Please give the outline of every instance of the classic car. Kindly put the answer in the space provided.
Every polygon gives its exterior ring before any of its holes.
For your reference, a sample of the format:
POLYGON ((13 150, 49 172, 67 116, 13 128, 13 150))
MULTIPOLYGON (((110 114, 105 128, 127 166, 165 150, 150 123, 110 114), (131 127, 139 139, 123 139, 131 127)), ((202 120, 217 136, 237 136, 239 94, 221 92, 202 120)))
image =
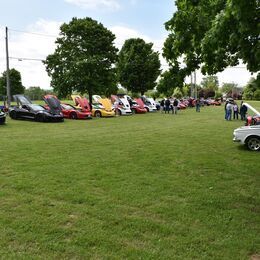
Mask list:
POLYGON ((93 115, 97 117, 111 117, 115 116, 115 111, 110 100, 107 98, 102 98, 98 95, 93 95, 92 111, 92 115, 93 115))
POLYGON ((133 114, 128 100, 125 96, 121 96, 119 97, 115 95, 111 95, 111 100, 114 108, 117 115, 131 115, 133 114))
POLYGON ((64 121, 63 114, 62 115, 60 104, 54 100, 50 101, 44 99, 45 101, 48 105, 50 109, 49 110, 42 106, 37 104, 33 104, 28 98, 23 95, 15 95, 13 96, 14 100, 18 103, 16 104, 18 105, 9 107, 9 114, 12 119, 26 119, 33 120, 41 122, 60 122, 64 121))
MULTIPOLYGON (((84 102, 84 100, 78 100, 79 103, 81 103, 82 109, 81 108, 77 108, 70 104, 64 103, 60 103, 61 107, 64 118, 75 119, 90 119, 92 118, 89 104, 87 102, 87 106, 84 102)), ((48 99, 55 98, 58 100, 56 96, 52 95, 46 95, 45 98, 50 98, 48 99)))
POLYGON ((146 108, 147 112, 155 112, 157 111, 156 104, 153 98, 149 98, 145 96, 141 96, 141 98, 144 103, 144 107, 146 108))
POLYGON ((143 101, 140 98, 141 103, 139 105, 137 101, 133 99, 130 96, 126 95, 125 96, 127 99, 130 105, 131 110, 133 114, 142 114, 147 112, 147 110, 145 109, 143 101))
POLYGON ((254 125, 250 126, 245 126, 235 129, 233 133, 233 141, 235 142, 239 142, 242 144, 246 145, 249 150, 255 151, 259 151, 260 149, 260 125, 254 125))

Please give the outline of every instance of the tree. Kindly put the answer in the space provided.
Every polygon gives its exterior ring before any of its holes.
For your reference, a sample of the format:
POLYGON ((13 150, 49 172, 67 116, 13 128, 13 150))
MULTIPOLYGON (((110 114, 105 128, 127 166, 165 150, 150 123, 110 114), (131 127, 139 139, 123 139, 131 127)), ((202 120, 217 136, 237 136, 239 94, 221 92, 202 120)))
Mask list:
POLYGON ((117 90, 116 83, 116 75, 113 66, 117 59, 117 49, 114 45, 115 35, 101 24, 90 18, 79 19, 74 17, 71 22, 67 24, 65 22, 60 28, 60 36, 56 41, 57 46, 54 53, 48 56, 45 62, 47 72, 50 77, 51 75, 51 83, 55 92, 64 97, 74 91, 82 93, 88 93, 90 101, 91 103, 93 94, 103 94, 108 95, 117 90))
POLYGON ((201 84, 202 88, 207 89, 213 90, 216 91, 218 90, 219 84, 218 77, 216 76, 208 76, 203 78, 201 84))
POLYGON ((178 73, 178 69, 174 68, 176 67, 172 67, 168 70, 163 72, 161 75, 159 82, 157 86, 157 91, 160 93, 162 93, 169 97, 170 96, 171 96, 174 91, 174 89, 178 87, 182 88, 183 86, 183 75, 180 73, 178 73))
POLYGON ((258 0, 217 0, 213 1, 203 0, 176 0, 177 11, 169 21, 165 24, 166 28, 170 33, 164 44, 164 50, 163 54, 171 66, 173 66, 188 75, 193 71, 201 67, 203 74, 207 74, 212 75, 219 71, 223 70, 230 65, 232 66, 238 64, 240 58, 245 63, 250 71, 258 71, 260 66, 260 57, 259 24, 259 16, 258 11, 259 7, 258 0), (182 58, 186 66, 180 69, 180 61, 182 58))
POLYGON ((235 89, 237 86, 237 84, 233 83, 223 83, 221 89, 222 93, 226 94, 228 96, 232 96, 232 92, 234 88, 235 89))
POLYGON ((244 99, 254 99, 259 100, 260 84, 260 74, 259 72, 256 79, 253 77, 251 78, 247 84, 244 89, 243 96, 244 99))
POLYGON ((159 54, 158 52, 154 52, 152 48, 153 44, 151 43, 146 43, 143 39, 137 38, 133 38, 125 41, 123 46, 119 53, 119 56, 117 66, 118 79, 122 86, 126 87, 128 91, 131 91, 136 93, 140 92, 142 96, 147 90, 153 89, 156 85, 156 80, 160 73, 160 65, 159 54))
MULTIPOLYGON (((20 72, 13 68, 14 69, 9 70, 10 87, 11 95, 19 94, 23 94, 25 90, 25 87, 22 85, 21 76, 20 72)), ((3 72, 2 77, 0 77, 0 95, 6 96, 7 93, 6 88, 6 72, 7 71, 3 72)))
POLYGON ((47 94, 53 94, 55 95, 51 89, 49 90, 45 90, 35 86, 36 87, 30 87, 25 90, 24 94, 30 98, 32 100, 38 100, 42 99, 43 96, 47 94))

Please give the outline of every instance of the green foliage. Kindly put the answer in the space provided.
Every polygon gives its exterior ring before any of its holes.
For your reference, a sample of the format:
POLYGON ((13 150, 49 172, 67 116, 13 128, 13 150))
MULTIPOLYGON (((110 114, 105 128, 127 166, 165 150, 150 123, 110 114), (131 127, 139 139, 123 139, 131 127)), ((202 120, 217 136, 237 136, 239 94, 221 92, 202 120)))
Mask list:
POLYGON ((233 66, 238 64, 239 58, 245 63, 250 71, 258 71, 260 67, 259 16, 258 10, 259 6, 258 0, 217 0, 213 1, 203 0, 176 0, 176 5, 178 10, 174 13, 172 18, 165 25, 167 30, 169 31, 169 35, 164 44, 164 56, 170 65, 187 75, 201 66, 203 74, 208 74, 212 75, 223 70, 228 66, 233 66), (180 69, 178 61, 183 58, 186 67, 180 69))
POLYGON ((54 54, 49 55, 44 63, 45 63, 48 74, 52 78, 51 83, 55 91, 61 96, 65 97, 73 91, 76 91, 80 93, 88 93, 91 100, 93 94, 103 94, 108 96, 112 93, 117 91, 115 70, 113 66, 117 59, 117 50, 114 46, 115 35, 101 24, 90 18, 79 19, 74 17, 71 22, 67 24, 65 22, 60 29, 60 36, 56 41, 57 46, 54 54))
POLYGON ((245 87, 244 89, 243 96, 244 99, 248 99, 253 100, 251 99, 260 100, 259 94, 260 90, 260 72, 255 80, 255 78, 251 78, 248 83, 245 87))
POLYGON ((151 43, 146 43, 143 39, 137 38, 136 39, 132 38, 125 41, 123 46, 119 53, 119 57, 117 65, 118 80, 123 87, 127 88, 127 90, 132 92, 144 94, 148 90, 154 89, 156 85, 156 80, 160 73, 160 65, 159 54, 158 52, 154 52, 152 48, 153 44, 151 43))
POLYGON ((205 77, 202 80, 201 84, 202 88, 212 90, 217 91, 219 86, 219 82, 217 76, 211 76, 213 75, 205 77))
MULTIPOLYGON (((13 68, 9 70, 9 75, 10 85, 11 95, 19 94, 23 94, 25 90, 25 87, 22 85, 21 76, 20 72, 13 68)), ((3 96, 7 95, 6 88, 6 72, 7 71, 3 72, 2 77, 0 77, 0 95, 4 95, 3 96)))
POLYGON ((54 95, 56 94, 52 92, 54 91, 50 89, 51 90, 45 90, 35 86, 36 87, 29 87, 27 90, 26 88, 24 94, 30 98, 32 100, 41 100, 44 95, 49 94, 54 94, 54 95))
POLYGON ((171 67, 169 70, 165 71, 161 74, 161 77, 157 86, 157 90, 160 94, 161 93, 165 94, 165 96, 169 96, 173 94, 174 89, 178 87, 182 88, 183 84, 183 74, 179 73, 178 74, 178 69, 174 68, 176 67, 171 67))
POLYGON ((183 94, 180 88, 178 87, 177 86, 174 90, 173 95, 175 98, 179 99, 183 97, 183 94))
POLYGON ((237 84, 233 83, 223 83, 221 88, 221 92, 226 94, 228 95, 233 92, 231 91, 236 88, 237 88, 237 84))

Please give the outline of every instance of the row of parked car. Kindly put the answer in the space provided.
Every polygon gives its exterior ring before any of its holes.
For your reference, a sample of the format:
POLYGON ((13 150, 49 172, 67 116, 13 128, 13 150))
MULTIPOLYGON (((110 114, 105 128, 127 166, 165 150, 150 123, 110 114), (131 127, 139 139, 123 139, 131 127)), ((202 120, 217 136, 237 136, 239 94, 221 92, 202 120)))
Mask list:
MULTIPOLYGON (((93 117, 112 117, 116 115, 130 115, 138 113, 154 112, 158 110, 159 108, 155 101, 151 98, 143 97, 134 99, 126 95, 112 95, 110 99, 101 97, 97 95, 93 95, 93 101, 92 106, 86 98, 79 95, 71 95, 74 105, 67 103, 61 102, 55 95, 45 95, 43 98, 45 105, 33 104, 30 99, 23 95, 14 95, 13 98, 17 104, 13 106, 9 107, 9 114, 12 119, 28 119, 43 122, 60 122, 64 120, 64 118, 75 119, 89 119, 93 117)), ((0 117, 0 122, 5 123, 5 113, 1 112, 0 117)))
MULTIPOLYGON (((89 119, 93 117, 112 117, 116 115, 131 115, 137 113, 155 112, 160 109, 160 105, 151 98, 144 97, 133 99, 129 96, 125 95, 112 95, 111 99, 103 98, 97 95, 93 96, 93 102, 91 106, 86 98, 78 95, 71 95, 74 105, 67 103, 62 103, 55 95, 47 95, 43 98, 46 104, 44 106, 32 103, 28 98, 23 95, 13 95, 17 105, 9 107, 9 114, 12 119, 28 119, 43 122, 60 122, 64 121, 64 118, 77 119, 89 119)), ((259 151, 260 149, 260 112, 247 103, 244 103, 247 107, 255 113, 255 116, 248 116, 246 122, 246 126, 235 129, 233 135, 233 141, 245 144, 250 150, 259 151)), ((6 115, 4 111, 5 107, 1 106, 0 109, 0 124, 5 123, 6 115)), ((185 109, 190 103, 183 101, 179 103, 179 109, 185 109)))

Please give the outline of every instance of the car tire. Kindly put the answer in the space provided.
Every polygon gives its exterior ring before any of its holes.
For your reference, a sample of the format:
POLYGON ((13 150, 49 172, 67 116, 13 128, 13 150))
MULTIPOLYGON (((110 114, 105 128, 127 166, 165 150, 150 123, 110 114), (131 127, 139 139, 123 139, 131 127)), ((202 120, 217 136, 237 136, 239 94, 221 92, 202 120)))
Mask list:
POLYGON ((17 119, 17 112, 13 110, 13 111, 10 112, 9 115, 11 119, 17 119))
POLYGON ((69 117, 71 118, 69 119, 74 119, 74 120, 78 118, 76 113, 75 112, 71 112, 73 113, 70 113, 69 117))
POLYGON ((44 115, 40 115, 40 114, 36 116, 35 120, 38 122, 44 122, 45 120, 44 115))
POLYGON ((145 107, 147 108, 145 108, 147 112, 149 112, 149 108, 145 107))
POLYGON ((260 138, 256 136, 250 136, 252 137, 248 137, 246 141, 247 148, 252 151, 260 151, 260 138))
POLYGON ((95 117, 99 118, 103 116, 102 115, 100 111, 96 111, 95 113, 95 117))

